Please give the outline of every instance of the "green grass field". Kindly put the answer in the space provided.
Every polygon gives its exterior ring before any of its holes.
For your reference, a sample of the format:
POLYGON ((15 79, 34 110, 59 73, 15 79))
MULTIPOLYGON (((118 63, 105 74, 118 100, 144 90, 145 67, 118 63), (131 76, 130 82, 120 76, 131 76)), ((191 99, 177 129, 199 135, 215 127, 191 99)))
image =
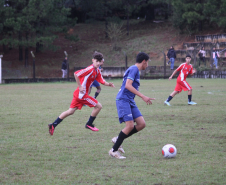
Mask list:
MULTIPOLYGON (((168 185, 187 184, 192 185, 203 184, 226 184, 226 110, 225 106, 226 98, 226 87, 225 79, 191 79, 187 80, 193 88, 193 101, 198 102, 196 106, 187 106, 187 92, 183 92, 175 97, 171 102, 171 107, 164 106, 163 103, 175 87, 176 79, 171 81, 160 79, 162 80, 141 80, 140 91, 151 98, 157 98, 150 107, 137 96, 136 101, 146 121, 146 128, 140 132, 125 140, 123 146, 127 158, 123 161, 109 157, 108 152, 112 146, 111 138, 117 135, 124 128, 124 124, 119 125, 115 104, 115 98, 121 84, 121 80, 113 80, 117 88, 103 87, 98 99, 103 108, 95 121, 95 126, 101 130, 97 132, 93 132, 84 128, 92 109, 86 107, 67 118, 56 128, 53 136, 49 136, 47 125, 55 120, 60 113, 68 109, 72 98, 73 91, 77 87, 77 83, 54 83, 20 84, 0 85, 0 184, 91 184, 96 185, 115 184, 143 184, 168 185), (161 153, 161 148, 168 143, 175 144, 178 152, 176 158, 166 160, 161 153)), ((91 92, 94 94, 95 88, 91 92)))

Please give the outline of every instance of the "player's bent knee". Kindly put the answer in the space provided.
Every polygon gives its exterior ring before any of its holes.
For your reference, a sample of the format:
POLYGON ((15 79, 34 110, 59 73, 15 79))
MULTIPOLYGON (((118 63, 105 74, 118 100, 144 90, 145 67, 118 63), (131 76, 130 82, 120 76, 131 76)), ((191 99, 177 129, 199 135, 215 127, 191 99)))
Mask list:
POLYGON ((126 127, 128 130, 132 130, 134 127, 134 121, 126 121, 126 127))
POLYGON ((142 123, 142 128, 145 128, 146 127, 146 123, 144 123, 146 122, 142 123))
POLYGON ((102 105, 98 102, 98 103, 95 107, 99 109, 102 109, 102 105))
POLYGON ((144 122, 142 122, 138 124, 138 126, 141 130, 142 129, 146 127, 146 123, 144 122))

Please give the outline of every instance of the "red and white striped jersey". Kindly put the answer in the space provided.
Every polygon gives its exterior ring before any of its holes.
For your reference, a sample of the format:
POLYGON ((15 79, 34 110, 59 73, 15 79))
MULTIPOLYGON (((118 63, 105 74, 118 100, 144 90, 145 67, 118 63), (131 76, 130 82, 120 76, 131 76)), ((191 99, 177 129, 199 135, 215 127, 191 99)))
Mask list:
POLYGON ((96 80, 102 84, 106 83, 105 82, 99 69, 95 69, 93 65, 91 65, 87 67, 87 68, 76 71, 75 73, 78 77, 82 86, 84 87, 85 91, 85 93, 83 93, 79 92, 79 86, 74 92, 74 96, 76 96, 80 99, 82 99, 84 95, 89 93, 89 89, 95 79, 96 80))
POLYGON ((193 67, 190 63, 189 65, 186 63, 182 63, 177 69, 177 71, 180 71, 180 73, 177 79, 177 80, 181 81, 185 81, 188 75, 188 74, 192 74, 193 67))

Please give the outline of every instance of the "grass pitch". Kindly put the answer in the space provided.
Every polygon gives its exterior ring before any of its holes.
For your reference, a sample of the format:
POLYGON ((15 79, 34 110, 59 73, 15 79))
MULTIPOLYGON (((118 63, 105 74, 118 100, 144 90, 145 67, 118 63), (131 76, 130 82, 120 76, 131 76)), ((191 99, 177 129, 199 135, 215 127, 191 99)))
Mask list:
MULTIPOLYGON (((176 79, 170 80, 141 80, 140 91, 151 98, 157 98, 150 107, 137 96, 136 101, 146 121, 146 128, 140 132, 125 140, 123 146, 126 152, 126 160, 120 160, 112 158, 107 154, 112 146, 111 138, 117 135, 124 128, 124 124, 119 125, 115 103, 115 98, 121 84, 121 80, 113 80, 117 88, 103 87, 101 93, 97 99, 104 106, 94 123, 100 132, 93 132, 84 128, 92 110, 88 107, 84 107, 81 111, 76 111, 75 114, 65 119, 56 129, 53 136, 49 136, 47 125, 55 120, 60 113, 68 109, 72 98, 73 91, 77 87, 77 83, 53 83, 0 85, 0 184, 93 184, 98 185, 109 184, 156 184, 160 185, 171 184, 226 184, 226 110, 225 106, 226 98, 226 87, 225 79, 187 79, 193 89, 193 96, 192 100, 199 103, 195 106, 187 106, 187 92, 183 92, 171 100, 171 108, 162 104, 175 87, 176 79), (174 144, 178 152, 176 158, 170 159, 164 159, 161 153, 161 148, 168 143, 174 144)), ((92 93, 96 92, 94 87, 92 93)))

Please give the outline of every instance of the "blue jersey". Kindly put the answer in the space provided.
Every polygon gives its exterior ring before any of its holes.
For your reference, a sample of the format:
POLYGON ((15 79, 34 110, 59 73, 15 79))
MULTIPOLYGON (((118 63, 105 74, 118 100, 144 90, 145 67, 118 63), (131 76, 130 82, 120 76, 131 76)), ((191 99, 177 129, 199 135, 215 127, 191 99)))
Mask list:
POLYGON ((140 81, 140 75, 138 67, 136 65, 132 65, 134 66, 129 67, 126 71, 123 77, 123 82, 121 87, 116 97, 116 100, 125 99, 123 100, 132 101, 130 100, 134 101, 135 96, 136 95, 127 89, 125 87, 127 79, 131 79, 133 81, 132 86, 138 91, 139 91, 140 81))

